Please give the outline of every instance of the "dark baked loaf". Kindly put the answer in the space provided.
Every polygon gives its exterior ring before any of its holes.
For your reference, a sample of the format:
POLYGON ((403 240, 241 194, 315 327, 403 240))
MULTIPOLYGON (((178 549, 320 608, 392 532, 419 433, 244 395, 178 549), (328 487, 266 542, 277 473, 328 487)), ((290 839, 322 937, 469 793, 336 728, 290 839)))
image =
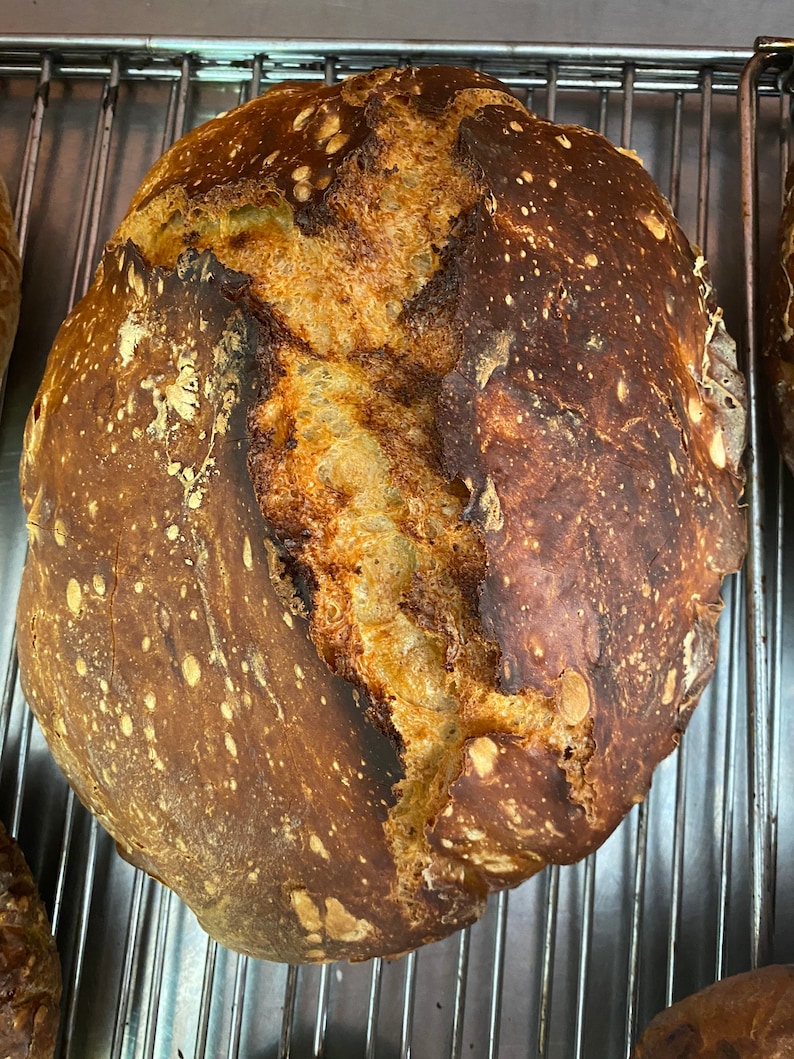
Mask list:
POLYGON ((10 358, 18 324, 20 305, 21 268, 18 243, 7 189, 4 181, 0 177, 0 379, 4 373, 10 358))
POLYGON ((260 956, 298 962, 397 953, 450 932, 480 914, 489 890, 518 883, 548 863, 575 861, 600 844, 648 788, 653 767, 673 748, 714 665, 721 578, 742 562, 743 385, 705 271, 640 162, 589 131, 537 119, 495 80, 474 71, 438 68, 379 71, 332 86, 288 83, 190 133, 153 167, 109 246, 92 289, 62 327, 28 423, 21 477, 31 541, 19 606, 19 647, 24 686, 56 757, 81 797, 115 836, 124 855, 174 888, 223 943, 260 956))
POLYGON ((655 1017, 646 1029, 632 1054, 632 1059, 789 1059, 794 1053, 794 965, 773 965, 724 979, 673 1005, 655 1017))
POLYGON ((0 824, 0 1055, 5 1059, 51 1059, 55 1052, 60 1016, 61 976, 59 957, 46 912, 21 849, 0 824))
POLYGON ((768 387, 768 404, 773 433, 782 455, 790 469, 794 472, 794 298, 792 294, 794 287, 794 164, 787 173, 784 203, 779 228, 777 249, 772 270, 765 321, 765 333, 762 362, 768 387))

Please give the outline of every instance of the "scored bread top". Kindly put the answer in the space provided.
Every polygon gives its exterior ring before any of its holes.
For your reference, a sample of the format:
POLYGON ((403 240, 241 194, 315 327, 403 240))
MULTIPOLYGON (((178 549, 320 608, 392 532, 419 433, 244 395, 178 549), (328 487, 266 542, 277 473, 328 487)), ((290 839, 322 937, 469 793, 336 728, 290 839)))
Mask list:
POLYGON ((32 541, 20 602, 20 655, 26 690, 62 768, 132 859, 179 891, 219 940, 257 955, 299 961, 397 953, 472 920, 490 889, 519 882, 549 862, 573 861, 599 844, 648 788, 653 767, 674 745, 714 664, 720 578, 742 561, 744 539, 739 458, 744 436, 743 389, 701 257, 691 250, 641 164, 594 134, 531 116, 497 81, 471 70, 375 71, 336 85, 284 85, 188 134, 148 174, 108 249, 92 289, 59 334, 27 430, 21 479, 32 541))

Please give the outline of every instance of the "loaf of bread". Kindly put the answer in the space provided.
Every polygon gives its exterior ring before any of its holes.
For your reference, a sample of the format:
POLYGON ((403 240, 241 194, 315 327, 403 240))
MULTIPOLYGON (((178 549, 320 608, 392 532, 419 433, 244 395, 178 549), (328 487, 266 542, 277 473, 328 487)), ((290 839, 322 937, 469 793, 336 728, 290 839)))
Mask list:
POLYGON ((335 85, 285 84, 189 133, 151 169, 105 253, 92 288, 61 328, 27 425, 21 476, 31 544, 19 604, 19 648, 24 687, 55 756, 81 798, 115 837, 123 855, 176 890, 222 943, 257 956, 297 962, 401 953, 474 920, 492 890, 515 885, 549 863, 575 861, 597 847, 648 789, 653 768, 674 746, 714 666, 721 577, 741 564, 745 545, 740 457, 744 439, 743 383, 700 255, 691 249, 642 164, 589 130, 541 121, 495 80, 476 71, 438 68, 375 71, 335 85))
POLYGON ((767 389, 767 400, 773 434, 783 458, 794 473, 794 164, 787 172, 784 202, 779 228, 777 249, 773 262, 764 323, 764 340, 762 348, 762 362, 767 389))
POLYGON ((5 1059, 52 1059, 55 1053, 60 1016, 61 975, 59 958, 44 906, 20 847, 0 823, 0 1055, 5 1059))
POLYGON ((0 380, 7 369, 18 325, 20 306, 21 267, 19 249, 7 188, 0 176, 0 380))
POLYGON ((724 979, 673 1005, 656 1016, 648 1026, 632 1053, 632 1059, 789 1059, 794 1053, 794 965, 773 965, 724 979))

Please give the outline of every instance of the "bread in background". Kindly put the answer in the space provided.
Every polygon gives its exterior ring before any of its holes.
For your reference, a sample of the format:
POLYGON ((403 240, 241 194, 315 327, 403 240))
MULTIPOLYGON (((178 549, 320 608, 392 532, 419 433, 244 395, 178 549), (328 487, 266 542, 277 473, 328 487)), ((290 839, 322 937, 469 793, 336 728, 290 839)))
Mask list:
POLYGON ((678 1002, 655 1017, 643 1033, 632 1054, 632 1059, 775 1059, 789 1059, 794 1053, 794 965, 772 965, 723 979, 678 1002))
POLYGON ((5 1059, 52 1059, 55 1053, 60 1019, 61 975, 59 956, 44 905, 19 845, 0 823, 0 1054, 5 1059))

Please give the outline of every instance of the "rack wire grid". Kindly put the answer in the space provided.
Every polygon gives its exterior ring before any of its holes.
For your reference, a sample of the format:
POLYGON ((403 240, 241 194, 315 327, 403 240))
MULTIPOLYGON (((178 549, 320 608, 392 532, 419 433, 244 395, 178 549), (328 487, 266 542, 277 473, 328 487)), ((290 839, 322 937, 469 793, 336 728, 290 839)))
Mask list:
POLYGON ((68 791, 22 698, 17 676, 13 614, 27 543, 16 481, 23 425, 57 327, 90 281, 99 254, 149 165, 181 132, 288 77, 329 81, 372 66, 442 62, 476 66, 500 77, 533 109, 554 119, 588 125, 639 153, 678 214, 685 231, 708 255, 725 314, 746 366, 754 366, 758 308, 779 213, 782 174, 788 162, 790 52, 770 41, 759 51, 533 45, 0 37, 0 169, 11 189, 24 263, 22 320, 4 391, 0 429, 0 747, 0 815, 22 844, 48 906, 63 965, 64 995, 59 1055, 65 1059, 395 1057, 617 1059, 628 1056, 637 1034, 658 1009, 718 978, 763 962, 794 960, 794 876, 792 759, 780 750, 794 741, 794 716, 783 708, 793 679, 792 623, 784 621, 794 590, 782 560, 791 534, 791 484, 766 441, 761 396, 752 381, 751 447, 748 459, 752 553, 745 573, 726 581, 718 669, 678 750, 657 769, 652 791, 597 853, 576 866, 548 869, 517 889, 494 897, 478 925, 399 960, 299 968, 244 959, 210 941, 176 897, 118 859, 112 841, 68 791))

